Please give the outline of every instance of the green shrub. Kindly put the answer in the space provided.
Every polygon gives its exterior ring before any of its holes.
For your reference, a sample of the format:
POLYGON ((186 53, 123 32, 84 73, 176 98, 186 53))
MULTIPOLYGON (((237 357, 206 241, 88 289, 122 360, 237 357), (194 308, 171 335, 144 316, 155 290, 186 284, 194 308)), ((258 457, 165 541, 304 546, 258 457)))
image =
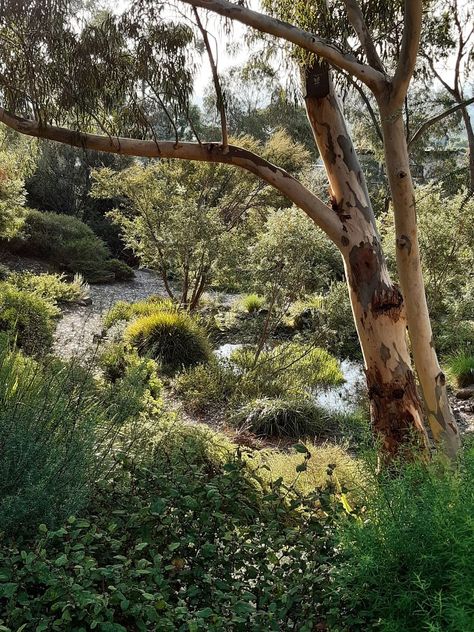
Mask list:
POLYGON ((316 405, 312 400, 300 398, 296 399, 270 398, 264 398, 251 401, 236 411, 231 417, 231 423, 242 430, 250 430, 258 436, 289 437, 293 438, 321 436, 329 434, 334 431, 329 414, 316 405))
POLYGON ((309 388, 341 384, 344 379, 336 359, 325 350, 312 345, 292 342, 281 344, 270 350, 263 350, 255 364, 255 350, 251 347, 243 347, 234 351, 229 359, 244 373, 239 386, 245 394, 251 397, 267 396, 272 397, 287 396, 304 394, 309 388))
POLYGON ((248 461, 208 429, 183 426, 165 431, 156 448, 156 459, 141 467, 125 459, 122 470, 115 470, 96 490, 87 513, 77 518, 71 517, 61 529, 52 532, 41 526, 38 536, 25 547, 9 541, 0 551, 0 624, 16 630, 24 624, 34 629, 80 630, 135 630, 169 632, 180 630, 199 632, 230 630, 254 630, 258 632, 289 630, 308 632, 324 620, 319 605, 329 578, 325 562, 332 553, 330 533, 334 520, 329 490, 303 496, 280 481, 269 483, 258 467, 250 468, 248 461), (316 519, 314 507, 318 501, 327 509, 316 519))
POLYGON ((177 375, 173 383, 174 390, 184 405, 185 409, 190 413, 201 414, 207 412, 213 412, 226 405, 233 396, 235 392, 238 378, 233 370, 228 366, 214 360, 207 363, 188 368, 177 375))
POLYGON ((94 428, 101 421, 97 403, 88 391, 88 385, 83 386, 80 379, 71 378, 70 369, 63 365, 58 372, 56 364, 51 372, 30 359, 26 359, 18 353, 9 352, 4 345, 0 353, 0 442, 2 446, 0 462, 0 532, 17 533, 28 531, 39 523, 55 524, 83 506, 87 493, 94 461, 94 428))
POLYGON ((51 350, 53 342, 53 334, 55 327, 54 319, 59 313, 58 309, 38 296, 25 291, 20 290, 3 281, 0 285, 0 330, 8 333, 12 341, 15 340, 18 347, 28 354, 44 354, 51 350))
POLYGON ((125 301, 119 301, 113 305, 104 318, 104 327, 108 329, 120 322, 124 321, 126 322, 142 316, 148 316, 164 310, 169 311, 176 311, 177 307, 172 301, 155 296, 152 296, 145 300, 130 303, 125 301))
POLYGON ((428 466, 418 463, 402 466, 395 477, 389 472, 375 476, 353 516, 341 522, 339 532, 338 555, 331 572, 331 585, 327 595, 328 629, 356 632, 376 629, 388 632, 418 632, 423 629, 438 632, 455 632, 474 629, 474 566, 473 562, 474 534, 472 519, 474 508, 474 449, 471 443, 466 447, 458 469, 437 460, 428 466))
POLYGON ((161 362, 164 368, 172 372, 184 367, 192 366, 209 360, 212 353, 208 339, 203 329, 186 312, 172 311, 159 311, 153 314, 139 318, 128 325, 124 333, 124 340, 133 346, 143 355, 147 355, 161 362))
POLYGON ((257 312, 264 306, 265 302, 265 298, 256 294, 248 294, 243 297, 239 302, 239 304, 246 312, 251 313, 257 312))
POLYGON ((464 352, 459 352, 459 353, 448 358, 446 362, 446 371, 451 381, 457 386, 462 388, 474 383, 474 356, 464 352))
POLYGON ((13 273, 8 277, 8 282, 19 289, 33 294, 55 305, 62 304, 73 303, 88 297, 89 291, 87 283, 85 283, 80 274, 76 274, 72 282, 68 282, 63 274, 50 274, 44 273, 39 275, 28 272, 23 272, 19 273, 13 273))
POLYGON ((360 459, 355 459, 349 452, 346 447, 332 443, 325 443, 321 445, 313 445, 307 442, 305 446, 310 456, 306 461, 305 468, 298 472, 297 468, 302 464, 302 454, 295 452, 284 452, 272 449, 260 451, 256 457, 268 468, 268 476, 275 481, 281 476, 287 485, 294 485, 303 493, 310 493, 316 489, 336 484, 339 491, 347 493, 350 502, 355 503, 362 499, 367 484, 368 474, 366 466, 360 459), (295 481, 296 472, 298 475, 295 481))
POLYGON ((50 262, 70 273, 81 273, 88 282, 100 282, 114 280, 114 273, 108 269, 109 252, 104 242, 98 238, 88 226, 75 217, 62 214, 29 210, 26 217, 23 232, 25 236, 14 241, 13 246, 16 250, 29 256, 34 256, 50 262))
POLYGON ((125 281, 133 279, 135 276, 133 269, 124 262, 118 259, 110 259, 106 264, 106 269, 114 274, 115 280, 120 281, 125 281))

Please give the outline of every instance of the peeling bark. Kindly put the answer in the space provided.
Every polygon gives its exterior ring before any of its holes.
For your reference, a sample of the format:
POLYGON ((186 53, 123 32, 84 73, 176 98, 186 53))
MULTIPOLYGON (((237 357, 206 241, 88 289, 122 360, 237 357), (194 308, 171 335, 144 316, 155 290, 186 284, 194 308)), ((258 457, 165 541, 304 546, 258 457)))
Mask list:
POLYGON ((392 283, 386 265, 364 176, 341 112, 327 66, 322 64, 305 71, 306 96, 305 100, 308 116, 330 183, 333 209, 339 220, 341 229, 339 245, 343 255, 353 314, 363 354, 371 409, 373 432, 381 439, 385 453, 394 456, 404 450, 414 439, 422 447, 427 448, 428 440, 423 421, 423 414, 414 379, 406 337, 406 322, 402 295, 397 286, 392 283), (326 74, 327 80, 317 80, 313 74, 326 74), (318 88, 327 85, 325 93, 318 88))
POLYGON ((403 122, 401 114, 393 105, 388 93, 385 101, 380 100, 386 162, 395 216, 397 264, 400 282, 405 301, 408 328, 414 361, 422 392, 425 411, 433 439, 441 446, 451 458, 455 456, 460 446, 460 437, 448 399, 444 376, 441 371, 433 343, 431 326, 424 287, 417 231, 415 194, 409 166, 408 150, 403 122))

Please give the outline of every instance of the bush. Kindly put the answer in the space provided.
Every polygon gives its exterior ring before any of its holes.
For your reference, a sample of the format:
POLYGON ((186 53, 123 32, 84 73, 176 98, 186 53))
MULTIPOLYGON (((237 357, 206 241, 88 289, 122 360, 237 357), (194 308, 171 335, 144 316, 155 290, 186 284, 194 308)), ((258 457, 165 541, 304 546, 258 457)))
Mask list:
POLYGON ((35 295, 54 305, 72 303, 88 298, 89 288, 80 275, 76 274, 72 282, 68 282, 63 274, 34 274, 30 272, 22 272, 20 273, 13 273, 8 277, 8 282, 19 289, 35 295))
POLYGON ((239 387, 249 396, 265 396, 274 397, 304 394, 308 389, 320 386, 332 386, 342 383, 344 379, 337 360, 325 350, 312 345, 293 342, 281 344, 270 350, 263 350, 254 367, 255 350, 251 347, 243 347, 234 351, 229 359, 244 373, 239 387))
POLYGON ((124 333, 125 341, 135 347, 141 355, 148 355, 153 358, 160 361, 165 369, 172 372, 184 367, 188 367, 207 361, 211 358, 212 351, 206 334, 187 312, 171 311, 159 311, 153 314, 139 318, 128 325, 124 333))
POLYGON ((324 488, 328 485, 336 485, 339 492, 347 493, 349 501, 353 503, 360 502, 364 495, 364 490, 367 485, 368 474, 367 469, 362 461, 353 457, 344 446, 331 443, 326 443, 322 445, 313 445, 306 442, 305 447, 309 455, 305 462, 306 467, 302 469, 302 454, 295 451, 287 452, 272 450, 263 450, 258 453, 258 459, 268 467, 268 476, 275 480, 282 477, 286 485, 294 485, 303 493, 310 493, 316 489, 324 488), (297 479, 294 478, 297 471, 298 473, 297 479))
POLYGON ((265 302, 265 298, 255 294, 248 294, 243 297, 239 303, 246 312, 251 313, 257 312, 264 306, 265 302))
POLYGON ((53 525, 82 507, 86 498, 94 461, 94 435, 96 426, 102 421, 94 395, 88 392, 88 385, 83 385, 80 379, 72 377, 70 368, 63 365, 59 371, 57 364, 49 371, 30 359, 26 359, 18 352, 9 352, 4 343, 0 352, 0 442, 2 446, 0 465, 0 531, 16 534, 26 532, 41 522, 53 525))
POLYGON ((50 351, 53 343, 53 334, 55 327, 54 319, 59 313, 58 309, 38 296, 25 291, 20 290, 3 281, 0 285, 0 331, 6 332, 10 336, 11 340, 15 340, 18 347, 28 354, 44 354, 50 351))
POLYGON ((177 375, 173 383, 174 390, 179 397, 187 411, 194 414, 198 414, 214 412, 229 402, 235 393, 238 377, 230 367, 214 360, 207 363, 188 368, 177 375))
POLYGON ((9 542, 1 549, 0 624, 16 630, 23 625, 68 630, 76 629, 166 631, 253 630, 257 632, 296 630, 307 632, 314 629, 324 620, 319 606, 328 578, 325 562, 332 551, 330 535, 335 513, 329 508, 316 519, 314 508, 317 501, 329 507, 331 492, 316 492, 304 497, 281 481, 267 482, 258 467, 250 468, 248 461, 208 429, 180 426, 166 429, 157 442, 155 458, 142 466, 127 461, 98 487, 86 515, 70 519, 57 532, 43 528, 27 546, 9 542))
POLYGON ((87 225, 75 217, 62 214, 32 210, 28 210, 23 230, 24 236, 11 242, 13 249, 28 256, 33 256, 48 261, 69 273, 81 273, 86 280, 92 283, 109 282, 115 279, 116 273, 118 278, 130 278, 131 270, 126 264, 109 259, 109 250, 103 241, 97 237, 87 225))
POLYGON ((120 322, 127 322, 133 319, 143 316, 148 316, 164 310, 169 311, 177 311, 177 306, 170 300, 152 296, 145 300, 132 303, 124 301, 118 301, 107 313, 104 318, 104 327, 108 329, 120 322))
POLYGON ((115 280, 120 281, 125 281, 133 279, 135 276, 133 269, 124 262, 118 259, 110 259, 106 264, 106 269, 114 274, 115 280))
POLYGON ((467 446, 458 469, 436 460, 431 466, 417 463, 401 467, 396 477, 387 472, 375 477, 354 515, 341 523, 339 531, 338 556, 332 569, 327 608, 329 629, 355 632, 375 629, 387 632, 418 632, 423 629, 438 632, 456 632, 474 629, 474 604, 472 588, 474 584, 474 531, 471 526, 474 509, 474 449, 472 445, 467 446))
POLYGON ((457 386, 462 388, 474 383, 474 356, 464 352, 461 352, 448 358, 446 365, 446 369, 448 376, 452 382, 454 382, 457 386))
POLYGON ((250 430, 258 436, 288 437, 295 438, 326 435, 334 431, 329 414, 311 400, 301 398, 295 399, 271 398, 262 398, 250 402, 239 409, 231 417, 231 423, 242 430, 250 430))

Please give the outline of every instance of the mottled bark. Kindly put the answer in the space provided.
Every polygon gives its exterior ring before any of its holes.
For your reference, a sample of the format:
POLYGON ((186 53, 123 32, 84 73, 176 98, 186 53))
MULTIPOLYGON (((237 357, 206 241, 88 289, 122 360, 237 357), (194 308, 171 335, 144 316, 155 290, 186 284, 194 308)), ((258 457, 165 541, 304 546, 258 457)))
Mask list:
POLYGON ((386 452, 395 455, 414 438, 427 447, 427 437, 423 422, 423 415, 415 384, 406 337, 406 324, 402 294, 390 279, 382 251, 364 176, 341 112, 328 69, 324 64, 306 71, 305 78, 306 95, 305 100, 308 116, 330 183, 333 209, 340 222, 340 247, 344 260, 354 318, 363 354, 374 430, 381 439, 386 452))
POLYGON ((417 231, 415 194, 410 170, 407 145, 403 121, 400 110, 393 106, 388 92, 385 100, 381 98, 379 104, 381 110, 386 164, 390 185, 395 216, 397 265, 401 287, 405 300, 405 306, 412 351, 425 405, 425 411, 433 439, 439 444, 443 444, 445 451, 453 458, 460 446, 460 436, 448 400, 444 374, 440 368, 433 342, 432 332, 424 287, 417 231))

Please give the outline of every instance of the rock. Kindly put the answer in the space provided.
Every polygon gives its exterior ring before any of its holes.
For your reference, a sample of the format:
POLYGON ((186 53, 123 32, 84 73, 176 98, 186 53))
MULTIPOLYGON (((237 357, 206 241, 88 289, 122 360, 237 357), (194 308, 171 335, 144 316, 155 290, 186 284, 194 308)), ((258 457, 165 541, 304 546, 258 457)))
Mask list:
POLYGON ((466 400, 470 399, 474 397, 474 384, 467 387, 460 389, 459 390, 455 392, 455 397, 458 399, 462 400, 466 400))
POLYGON ((260 308, 257 313, 259 317, 260 316, 264 316, 268 315, 269 310, 266 308, 260 308))
POLYGON ((81 299, 79 299, 76 303, 76 305, 83 306, 88 306, 92 305, 92 298, 90 297, 85 297, 81 299))

